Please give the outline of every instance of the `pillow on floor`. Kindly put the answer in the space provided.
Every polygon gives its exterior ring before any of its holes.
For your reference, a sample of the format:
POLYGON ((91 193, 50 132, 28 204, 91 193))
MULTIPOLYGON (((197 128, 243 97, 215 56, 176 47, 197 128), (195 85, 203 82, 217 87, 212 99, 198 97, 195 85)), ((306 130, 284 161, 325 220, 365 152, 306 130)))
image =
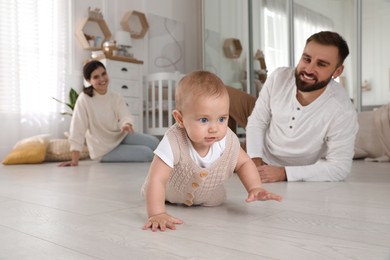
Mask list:
POLYGON ((377 133, 377 126, 374 119, 374 111, 363 111, 358 114, 358 118, 359 128, 358 132, 356 136, 355 145, 355 152, 354 159, 360 159, 368 157, 376 158, 382 156, 384 153, 383 147, 377 133))
POLYGON ((2 163, 5 165, 18 164, 32 164, 41 163, 44 161, 48 144, 48 135, 38 135, 28 138, 24 139, 16 143, 12 150, 4 159, 2 163))
MULTIPOLYGON (((68 140, 66 139, 53 139, 49 141, 49 143, 48 148, 46 154, 45 161, 51 162, 70 161, 72 158, 72 154, 70 150, 70 144, 68 140)), ((81 152, 80 150, 80 160, 86 159, 89 157, 89 153, 87 148, 85 145, 82 150, 81 152)))

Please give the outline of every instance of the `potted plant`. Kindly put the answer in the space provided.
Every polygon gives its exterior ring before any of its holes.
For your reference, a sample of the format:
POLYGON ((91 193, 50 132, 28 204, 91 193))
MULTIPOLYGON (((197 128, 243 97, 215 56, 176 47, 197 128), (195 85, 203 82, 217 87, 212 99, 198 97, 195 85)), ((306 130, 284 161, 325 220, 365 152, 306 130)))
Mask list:
MULTIPOLYGON (((53 97, 52 98, 58 102, 67 105, 73 112, 75 105, 76 101, 79 95, 76 90, 75 91, 72 87, 69 92, 69 101, 68 103, 60 100, 53 97)), ((72 113, 68 112, 62 112, 61 115, 68 115, 72 116, 72 113)))

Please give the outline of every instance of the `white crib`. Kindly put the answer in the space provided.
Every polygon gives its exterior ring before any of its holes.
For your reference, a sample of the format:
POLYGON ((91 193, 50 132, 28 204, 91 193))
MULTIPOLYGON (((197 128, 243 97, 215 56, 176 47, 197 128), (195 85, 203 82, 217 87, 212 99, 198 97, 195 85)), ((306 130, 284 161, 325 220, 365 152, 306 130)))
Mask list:
POLYGON ((166 130, 175 122, 171 112, 175 109, 174 96, 175 88, 178 82, 184 75, 179 72, 159 72, 144 76, 144 111, 145 115, 144 126, 145 133, 157 136, 163 136, 166 130))

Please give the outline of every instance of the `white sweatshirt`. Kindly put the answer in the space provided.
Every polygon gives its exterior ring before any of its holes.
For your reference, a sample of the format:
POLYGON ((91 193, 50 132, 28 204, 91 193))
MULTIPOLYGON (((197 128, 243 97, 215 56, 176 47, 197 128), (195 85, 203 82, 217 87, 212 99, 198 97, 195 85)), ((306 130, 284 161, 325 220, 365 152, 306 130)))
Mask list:
POLYGON ((121 127, 126 123, 133 124, 133 120, 131 115, 122 96, 115 92, 108 89, 106 94, 102 95, 94 91, 93 97, 90 97, 82 92, 78 97, 72 117, 70 129, 70 135, 69 139, 71 147, 71 151, 81 151, 86 139, 86 141, 91 159, 96 159, 106 154, 116 147, 124 139, 128 132, 121 132, 121 127))

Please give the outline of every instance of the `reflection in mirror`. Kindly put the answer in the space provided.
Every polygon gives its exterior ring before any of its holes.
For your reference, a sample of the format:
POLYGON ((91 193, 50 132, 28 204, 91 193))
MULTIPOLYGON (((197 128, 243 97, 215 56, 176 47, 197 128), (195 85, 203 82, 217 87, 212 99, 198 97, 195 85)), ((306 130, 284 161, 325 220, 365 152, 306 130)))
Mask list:
MULTIPOLYGON (((247 18, 248 8, 245 1, 229 0, 203 0, 203 7, 203 68, 216 74, 228 85, 244 91, 248 91, 246 74, 247 76, 248 34, 247 18), (239 48, 240 55, 233 55, 234 58, 227 57, 224 52, 224 44, 226 39, 238 39, 241 44, 239 48)), ((228 53, 237 53, 236 49, 228 53)))
POLYGON ((324 30, 331 30, 336 31, 344 37, 348 43, 350 48, 350 55, 344 63, 345 67, 342 77, 336 78, 347 90, 352 99, 356 94, 356 76, 356 64, 351 61, 356 62, 355 46, 356 38, 355 30, 349 28, 356 28, 354 8, 355 0, 327 0, 323 1, 301 0, 253 0, 253 8, 252 12, 254 28, 253 33, 253 42, 254 47, 259 46, 263 49, 265 58, 267 65, 268 73, 272 73, 277 67, 286 66, 296 66, 300 58, 308 37, 317 32, 324 30), (293 20, 293 27, 288 21, 293 20), (290 49, 293 53, 290 56, 290 49))
POLYGON ((390 37, 388 25, 390 24, 390 1, 382 0, 362 0, 362 73, 361 77, 362 105, 363 105, 362 110, 369 110, 382 105, 389 104, 390 100, 390 43, 390 37))
POLYGON ((289 65, 289 51, 288 12, 287 0, 253 0, 253 8, 252 12, 253 22, 253 46, 255 50, 259 49, 263 51, 265 60, 267 65, 268 74, 273 72, 278 67, 289 65))
MULTIPOLYGON (((254 62, 253 57, 248 57, 248 46, 254 46, 252 52, 263 51, 269 76, 279 66, 295 66, 300 58, 307 38, 312 34, 321 30, 333 30, 342 35, 349 45, 350 53, 344 63, 344 72, 337 79, 346 89, 358 111, 389 103, 390 97, 390 59, 386 58, 390 56, 390 38, 386 25, 390 23, 390 2, 386 0, 326 0, 322 1, 302 0, 249 0, 251 4, 252 29, 253 35, 246 35, 248 31, 248 16, 242 1, 238 0, 219 1, 215 0, 203 0, 203 68, 216 73, 225 81, 230 83, 239 82, 246 79, 248 65, 254 62), (243 47, 243 54, 238 61, 227 61, 221 49, 224 39, 233 37, 240 39, 243 47), (359 13, 359 7, 362 2, 362 13, 359 13), (360 29, 362 37, 360 41, 360 29), (253 42, 249 45, 249 39, 253 42)), ((240 88, 247 89, 245 83, 243 87, 238 84, 240 88)))
MULTIPOLYGON (((294 0, 294 57, 294 64, 298 63, 301 57, 302 52, 306 43, 306 39, 316 32, 329 30, 337 32, 347 41, 350 53, 344 63, 344 70, 341 76, 335 79, 337 81, 348 91, 350 97, 355 101, 357 96, 356 89, 356 76, 356 62, 355 41, 356 37, 355 30, 350 28, 356 28, 354 10, 355 0, 330 0, 322 1, 300 0, 294 0)), ((354 103, 356 107, 358 104, 354 103)))

